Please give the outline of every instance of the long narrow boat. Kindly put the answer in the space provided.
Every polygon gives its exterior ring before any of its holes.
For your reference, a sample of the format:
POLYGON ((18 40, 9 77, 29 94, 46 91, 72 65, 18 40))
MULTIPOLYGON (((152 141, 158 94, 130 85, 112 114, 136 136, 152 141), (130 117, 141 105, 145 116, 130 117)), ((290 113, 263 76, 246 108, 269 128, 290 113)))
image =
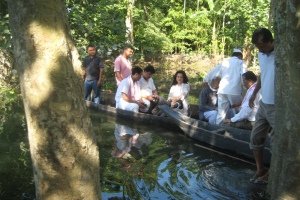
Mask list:
MULTIPOLYGON (((212 125, 206 122, 194 119, 175 111, 166 105, 163 105, 158 107, 173 120, 175 124, 179 126, 186 135, 190 137, 199 141, 229 152, 248 158, 254 160, 253 154, 249 147, 250 137, 251 131, 242 129, 235 128, 228 126, 222 126, 212 125)), ((270 162, 271 155, 270 150, 270 143, 269 138, 266 143, 267 144, 264 150, 264 162, 269 165, 270 162)))
POLYGON ((96 104, 90 101, 86 101, 86 103, 87 107, 93 110, 97 111, 104 112, 112 116, 129 120, 132 120, 132 122, 154 125, 159 126, 163 126, 168 127, 174 129, 178 128, 172 119, 168 117, 164 116, 160 116, 143 113, 137 113, 120 109, 116 109, 116 108, 110 105, 96 104))

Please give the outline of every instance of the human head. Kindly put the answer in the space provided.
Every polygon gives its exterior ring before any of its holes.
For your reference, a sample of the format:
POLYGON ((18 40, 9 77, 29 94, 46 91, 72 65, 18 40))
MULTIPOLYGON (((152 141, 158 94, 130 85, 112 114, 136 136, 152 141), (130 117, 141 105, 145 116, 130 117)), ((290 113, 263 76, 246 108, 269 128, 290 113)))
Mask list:
POLYGON ((186 74, 183 70, 178 70, 180 71, 177 71, 173 77, 173 80, 172 85, 175 85, 179 83, 181 84, 182 83, 186 83, 188 82, 188 78, 186 74))
POLYGON ((155 72, 155 70, 153 66, 149 64, 150 65, 148 65, 144 68, 143 75, 144 79, 147 80, 152 77, 152 76, 155 72))
POLYGON ((97 52, 96 46, 92 44, 89 44, 87 47, 87 52, 89 56, 95 56, 96 54, 96 50, 97 52))
POLYGON ((122 55, 127 58, 129 58, 133 55, 133 51, 134 49, 132 45, 128 44, 126 44, 123 48, 123 50, 122 55))
POLYGON ((212 89, 218 90, 220 81, 222 79, 218 76, 216 77, 215 77, 212 79, 210 84, 211 88, 214 88, 212 89))
POLYGON ((243 83, 244 85, 247 89, 251 87, 257 80, 257 76, 251 71, 249 71, 245 72, 243 75, 242 73, 243 83))
POLYGON ((239 59, 243 59, 243 55, 241 50, 236 48, 234 48, 233 51, 232 55, 230 56, 234 57, 238 57, 239 59))
POLYGON ((258 48, 260 52, 264 53, 268 53, 272 51, 274 48, 273 42, 274 40, 272 34, 269 29, 263 28, 259 28, 254 31, 252 37, 252 43, 258 48))
POLYGON ((131 76, 134 82, 140 80, 141 76, 143 71, 142 68, 138 67, 140 66, 136 66, 132 68, 132 75, 131 76))

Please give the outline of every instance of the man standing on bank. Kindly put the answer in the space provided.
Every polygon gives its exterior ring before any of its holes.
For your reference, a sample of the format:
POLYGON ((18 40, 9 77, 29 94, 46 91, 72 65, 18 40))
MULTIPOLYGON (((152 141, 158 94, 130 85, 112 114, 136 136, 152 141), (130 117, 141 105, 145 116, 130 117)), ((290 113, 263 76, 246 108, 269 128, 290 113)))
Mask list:
POLYGON ((133 47, 130 45, 125 45, 123 49, 122 54, 118 56, 115 60, 114 65, 115 78, 116 78, 117 85, 119 85, 121 81, 131 75, 132 64, 131 63, 129 59, 133 54, 133 47))
MULTIPOLYGON (((253 151, 256 163, 257 170, 255 176, 249 181, 256 183, 267 183, 268 179, 268 170, 264 167, 263 162, 263 150, 265 141, 269 132, 271 128, 274 130, 275 120, 275 67, 275 58, 273 38, 272 33, 268 29, 264 28, 259 29, 255 30, 252 36, 252 43, 257 47, 259 51, 258 56, 259 65, 260 65, 261 76, 257 83, 256 87, 250 99, 249 104, 250 108, 254 106, 254 101, 259 90, 261 89, 261 94, 262 98, 259 104, 260 104, 258 111, 257 111, 255 124, 251 133, 250 142, 250 147, 253 151)), ((271 130, 271 136, 275 133, 271 130)))
POLYGON ((89 99, 92 91, 94 92, 94 102, 98 104, 100 103, 100 96, 101 78, 104 66, 99 56, 97 56, 97 50, 95 45, 88 45, 87 49, 88 57, 87 55, 83 61, 83 70, 84 72, 83 77, 85 81, 84 82, 84 99, 87 100, 89 99))

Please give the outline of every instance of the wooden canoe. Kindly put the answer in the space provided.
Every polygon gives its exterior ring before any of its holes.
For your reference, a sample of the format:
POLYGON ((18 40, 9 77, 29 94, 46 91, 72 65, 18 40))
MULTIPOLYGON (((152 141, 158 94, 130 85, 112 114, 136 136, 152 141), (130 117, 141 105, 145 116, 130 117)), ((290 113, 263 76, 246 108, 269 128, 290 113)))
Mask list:
POLYGON ((104 112, 108 114, 117 118, 123 118, 121 119, 131 120, 132 122, 139 123, 147 124, 151 125, 162 126, 178 130, 178 128, 172 119, 166 116, 159 116, 150 114, 142 113, 137 113, 120 109, 118 109, 110 105, 96 104, 90 101, 86 101, 86 103, 87 107, 93 110, 104 112))
MULTIPOLYGON (((168 106, 163 105, 158 107, 173 120, 175 124, 179 126, 186 135, 201 142, 208 144, 212 146, 240 156, 245 157, 252 160, 254 159, 252 150, 249 148, 250 136, 251 130, 240 129, 228 126, 224 126, 212 125, 206 122, 194 119, 175 111, 168 106)), ((266 146, 264 149, 264 162, 269 165, 271 156, 270 149, 270 142, 269 137, 266 142, 266 146)))

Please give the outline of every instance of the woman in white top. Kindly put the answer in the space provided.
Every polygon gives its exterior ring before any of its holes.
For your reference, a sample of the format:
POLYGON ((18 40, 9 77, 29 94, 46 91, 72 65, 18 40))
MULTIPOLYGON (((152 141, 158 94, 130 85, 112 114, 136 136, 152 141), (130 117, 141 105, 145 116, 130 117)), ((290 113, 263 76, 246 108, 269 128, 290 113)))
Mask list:
POLYGON ((190 90, 190 86, 188 83, 188 78, 186 74, 183 70, 178 70, 173 77, 172 87, 171 88, 168 97, 168 102, 170 103, 171 107, 179 111, 183 114, 187 115, 188 113, 188 102, 187 100, 188 94, 190 90))

